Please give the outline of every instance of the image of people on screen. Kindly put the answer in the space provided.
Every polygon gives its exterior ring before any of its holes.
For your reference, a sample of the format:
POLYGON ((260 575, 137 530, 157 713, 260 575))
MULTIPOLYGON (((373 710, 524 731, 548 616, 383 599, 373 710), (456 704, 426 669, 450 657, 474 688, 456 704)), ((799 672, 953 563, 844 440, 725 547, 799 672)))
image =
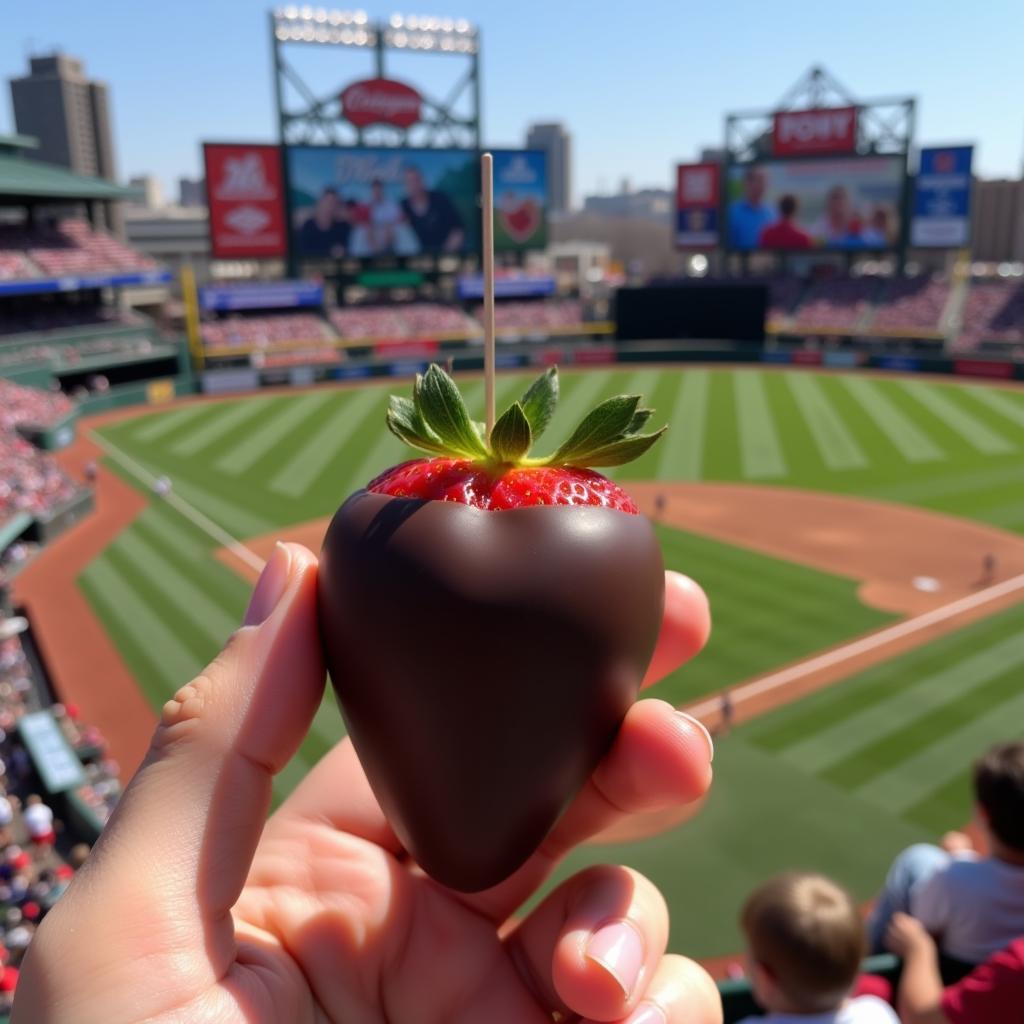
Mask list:
POLYGON ((765 199, 767 182, 764 170, 756 165, 745 169, 742 182, 742 195, 731 203, 728 212, 728 227, 730 246, 735 249, 749 250, 757 247, 762 231, 777 219, 775 213, 765 199))
POLYGON ((847 188, 841 184, 830 187, 826 195, 823 214, 811 229, 811 233, 823 248, 850 248, 863 247, 862 224, 853 207, 847 188))
POLYGON ((808 233, 797 226, 796 221, 799 206, 797 198, 791 194, 785 194, 778 201, 778 220, 763 229, 760 234, 757 245, 762 248, 780 250, 800 250, 812 248, 813 243, 812 238, 808 233))
POLYGON ((401 202, 402 211, 418 242, 421 250, 426 253, 457 253, 464 247, 465 229, 461 217, 449 197, 441 191, 427 188, 421 170, 413 165, 407 165, 403 175, 405 195, 401 202))
POLYGON ((324 188, 298 229, 296 246, 303 255, 312 258, 342 258, 347 255, 352 229, 352 221, 349 207, 342 202, 338 192, 333 186, 324 188))

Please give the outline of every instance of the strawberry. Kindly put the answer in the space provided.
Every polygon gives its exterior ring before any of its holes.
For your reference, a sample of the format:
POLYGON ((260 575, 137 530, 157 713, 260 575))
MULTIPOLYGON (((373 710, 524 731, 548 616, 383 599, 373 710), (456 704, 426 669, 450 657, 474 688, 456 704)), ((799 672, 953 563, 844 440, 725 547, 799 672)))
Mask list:
POLYGON ((544 505, 596 505, 638 515, 638 508, 626 492, 604 476, 584 467, 625 463, 645 452, 667 428, 648 435, 638 433, 653 411, 639 408, 640 396, 620 396, 606 400, 588 414, 565 443, 550 456, 530 459, 529 448, 550 422, 558 399, 558 369, 552 366, 497 420, 486 444, 478 425, 472 422, 454 382, 437 366, 432 364, 425 377, 417 376, 411 400, 392 396, 387 423, 392 432, 412 446, 445 455, 398 464, 371 481, 366 490, 399 497, 460 502, 477 508, 497 511, 544 505))
POLYGON ((660 628, 664 582, 660 550, 650 525, 623 489, 589 467, 621 464, 645 452, 662 433, 640 433, 651 414, 635 396, 619 396, 598 404, 550 456, 530 456, 530 448, 551 420, 558 397, 558 370, 545 371, 487 432, 471 418, 453 381, 436 365, 415 381, 412 398, 392 397, 386 423, 399 438, 431 455, 394 466, 344 502, 331 522, 322 549, 318 582, 320 628, 327 666, 350 734, 376 796, 406 851, 437 881, 462 891, 477 891, 498 884, 526 861, 605 754, 638 690, 660 628))

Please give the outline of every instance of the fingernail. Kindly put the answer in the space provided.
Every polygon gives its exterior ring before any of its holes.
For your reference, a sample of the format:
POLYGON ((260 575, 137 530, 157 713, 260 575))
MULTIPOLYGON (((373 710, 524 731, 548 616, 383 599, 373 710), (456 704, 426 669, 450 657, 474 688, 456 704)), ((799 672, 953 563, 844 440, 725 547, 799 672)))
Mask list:
POLYGON ((657 1004, 646 1002, 638 1007, 636 1011, 626 1020, 625 1024, 668 1024, 668 1019, 664 1011, 657 1004))
POLYGON ((644 960, 644 942, 636 928, 627 921, 622 920, 604 926, 594 933, 587 945, 585 955, 607 971, 622 988, 625 998, 629 998, 638 983, 644 960))
POLYGON ((244 619, 244 626, 259 625, 268 618, 283 595, 287 585, 290 571, 291 555, 287 547, 278 541, 271 555, 264 567, 253 591, 244 619))
POLYGON ((698 729, 703 735, 706 741, 708 749, 708 759, 709 763, 713 763, 715 750, 712 737, 706 726, 698 719, 682 711, 676 711, 677 716, 689 725, 698 729))

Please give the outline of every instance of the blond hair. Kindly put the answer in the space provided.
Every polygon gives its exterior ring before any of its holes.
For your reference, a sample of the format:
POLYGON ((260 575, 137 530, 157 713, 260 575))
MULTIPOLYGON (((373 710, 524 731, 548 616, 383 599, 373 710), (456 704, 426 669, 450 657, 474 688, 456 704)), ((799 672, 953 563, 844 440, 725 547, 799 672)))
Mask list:
POLYGON ((780 990, 798 1011, 821 1012, 838 1007, 851 989, 866 949, 864 929, 854 902, 845 890, 824 876, 804 873, 788 873, 769 880, 749 896, 742 910, 741 922, 753 958, 770 973, 780 990))

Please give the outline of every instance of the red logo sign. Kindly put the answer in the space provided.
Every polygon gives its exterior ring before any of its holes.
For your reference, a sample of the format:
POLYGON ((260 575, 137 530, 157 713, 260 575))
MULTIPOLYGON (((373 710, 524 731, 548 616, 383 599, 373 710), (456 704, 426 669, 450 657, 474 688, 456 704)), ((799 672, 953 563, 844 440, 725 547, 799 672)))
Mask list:
POLYGON ((220 259, 283 257, 286 253, 286 230, 279 148, 273 145, 204 144, 204 153, 208 198, 211 247, 214 257, 220 259))
POLYGON ((811 110, 779 112, 774 115, 773 140, 775 156, 783 156, 852 152, 856 147, 857 107, 843 107, 811 110))
POLYGON ((514 241, 521 243, 529 239, 537 230, 541 222, 542 214, 538 203, 532 197, 526 197, 514 203, 505 203, 498 211, 501 222, 505 230, 514 241))
POLYGON ((411 127, 419 121, 422 101, 419 93, 412 87, 394 80, 376 78, 352 83, 340 95, 342 116, 359 128, 381 123, 403 128, 411 127))

